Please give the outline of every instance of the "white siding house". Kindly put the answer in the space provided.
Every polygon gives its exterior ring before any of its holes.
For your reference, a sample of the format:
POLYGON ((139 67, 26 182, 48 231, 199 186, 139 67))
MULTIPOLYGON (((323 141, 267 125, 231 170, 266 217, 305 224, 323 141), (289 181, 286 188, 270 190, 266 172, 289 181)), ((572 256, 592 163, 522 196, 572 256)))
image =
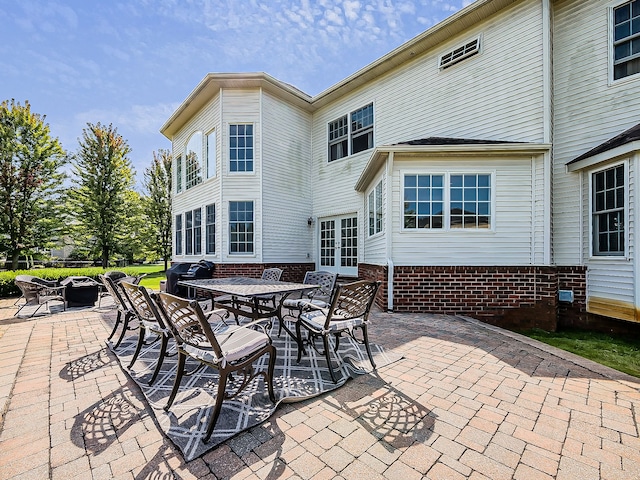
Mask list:
POLYGON ((289 279, 300 279, 305 270, 318 269, 382 281, 378 304, 385 309, 463 313, 508 326, 551 328, 567 319, 584 321, 589 314, 638 322, 640 299, 638 240, 634 232, 638 211, 638 137, 616 137, 640 122, 640 27, 640 0, 479 0, 313 98, 263 73, 208 74, 160 130, 173 142, 175 191, 174 204, 174 262, 190 262, 203 258, 216 262, 225 274, 249 266, 281 265, 289 279), (621 203, 609 209, 594 200, 617 194, 621 203), (193 153, 200 154, 201 180, 194 178, 193 153), (200 236, 195 235, 195 211, 200 211, 200 236), (624 245, 597 246, 616 237, 624 245))

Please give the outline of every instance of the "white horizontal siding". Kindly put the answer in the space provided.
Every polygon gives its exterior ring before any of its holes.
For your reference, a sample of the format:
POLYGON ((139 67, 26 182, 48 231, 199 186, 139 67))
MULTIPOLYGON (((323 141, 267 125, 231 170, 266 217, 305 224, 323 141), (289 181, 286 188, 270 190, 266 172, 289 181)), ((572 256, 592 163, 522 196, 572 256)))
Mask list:
MULTIPOLYGON (((172 261, 183 262, 196 261, 202 258, 218 262, 220 258, 220 204, 221 183, 219 176, 207 179, 203 177, 203 183, 187 190, 183 187, 182 192, 175 194, 176 171, 174 167, 173 176, 174 194, 172 200, 173 223, 177 214, 183 214, 183 227, 184 225, 184 212, 202 208, 202 255, 188 255, 173 256, 172 261), (216 255, 205 255, 205 218, 206 212, 203 207, 210 204, 216 204, 216 255)), ((220 172, 220 95, 215 95, 197 114, 193 116, 175 136, 172 142, 172 150, 174 159, 181 154, 183 158, 183 184, 185 179, 184 162, 186 143, 194 132, 203 131, 203 142, 202 149, 203 155, 202 162, 206 164, 206 134, 215 129, 217 133, 217 159, 216 172, 220 172)), ((172 227, 172 237, 175 242, 175 222, 172 227)))
POLYGON ((580 193, 580 173, 566 173, 565 164, 594 147, 638 123, 640 116, 640 76, 609 84, 609 7, 623 2, 612 2, 608 0, 568 0, 554 3, 554 135, 554 203, 553 207, 554 253, 555 262, 562 265, 578 264, 587 258, 589 241, 588 220, 589 199, 588 190, 580 193), (582 223, 579 216, 582 208, 583 214, 582 223))
POLYGON ((308 218, 312 215, 311 200, 312 185, 310 171, 311 144, 309 140, 311 133, 311 114, 287 104, 267 93, 263 93, 262 110, 262 125, 263 153, 262 157, 263 175, 263 217, 262 221, 263 237, 263 262, 313 262, 313 239, 314 229, 308 225, 308 218))
POLYGON ((533 181, 532 162, 529 158, 509 159, 487 159, 472 161, 461 159, 455 160, 405 161, 398 159, 394 162, 393 203, 393 261, 397 265, 532 265, 532 241, 534 217, 532 213, 532 196, 535 196, 533 181), (427 230, 403 230, 403 199, 401 189, 401 179, 404 172, 419 172, 428 173, 456 172, 473 173, 495 173, 495 182, 493 186, 495 202, 494 230, 427 230))
POLYGON ((364 216, 361 230, 364 235, 362 261, 366 263, 381 265, 386 264, 388 259, 387 255, 387 237, 386 224, 387 216, 390 212, 387 211, 387 197, 388 193, 387 176, 385 171, 373 181, 370 188, 363 197, 363 208, 364 216), (369 222, 368 197, 371 192, 379 182, 382 182, 382 232, 369 237, 369 222))

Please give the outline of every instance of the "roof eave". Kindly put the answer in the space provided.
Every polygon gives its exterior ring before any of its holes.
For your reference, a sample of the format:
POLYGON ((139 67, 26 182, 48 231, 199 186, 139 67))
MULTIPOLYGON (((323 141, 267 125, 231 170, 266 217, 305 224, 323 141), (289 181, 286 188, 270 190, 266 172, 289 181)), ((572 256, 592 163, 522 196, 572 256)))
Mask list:
POLYGON ((311 97, 303 92, 262 72, 253 73, 208 73, 163 125, 159 131, 170 140, 183 127, 185 123, 223 88, 261 88, 307 111, 312 111, 311 97))
POLYGON ((613 161, 629 156, 640 151, 640 140, 636 140, 606 151, 581 159, 578 161, 573 161, 566 164, 566 168, 568 172, 573 172, 589 168, 604 162, 613 161))
POLYGON ((411 157, 418 157, 423 158, 433 156, 441 156, 454 155, 458 157, 467 157, 484 159, 489 156, 493 157, 502 156, 527 156, 543 154, 551 150, 551 144, 545 143, 508 143, 498 144, 493 143, 489 144, 468 144, 446 145, 396 145, 375 147, 354 188, 359 192, 364 192, 390 154, 400 155, 404 158, 411 157))

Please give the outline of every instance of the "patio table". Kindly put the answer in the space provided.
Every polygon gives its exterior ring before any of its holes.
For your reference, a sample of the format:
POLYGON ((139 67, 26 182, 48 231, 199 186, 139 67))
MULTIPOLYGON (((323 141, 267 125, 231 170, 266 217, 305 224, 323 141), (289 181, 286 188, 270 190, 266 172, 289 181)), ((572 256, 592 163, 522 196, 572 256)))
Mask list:
POLYGON ((225 309, 237 317, 242 316, 249 318, 253 321, 277 317, 280 323, 290 336, 297 341, 296 335, 284 324, 281 311, 284 300, 292 293, 318 288, 318 285, 307 284, 242 277, 228 277, 223 278, 188 280, 182 280, 177 283, 188 288, 208 292, 217 307, 225 309), (225 294, 226 298, 216 297, 215 293, 225 294), (273 296, 277 297, 271 302, 273 296))

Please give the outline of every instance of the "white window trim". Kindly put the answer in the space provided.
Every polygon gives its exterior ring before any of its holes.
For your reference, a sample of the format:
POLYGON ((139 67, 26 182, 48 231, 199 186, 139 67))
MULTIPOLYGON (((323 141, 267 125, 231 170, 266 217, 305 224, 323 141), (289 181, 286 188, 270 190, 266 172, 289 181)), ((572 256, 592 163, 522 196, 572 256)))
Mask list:
MULTIPOLYGON (((203 150, 204 136, 202 130, 196 130, 192 132, 187 141, 184 148, 183 163, 184 189, 186 191, 196 187, 201 184, 202 184, 205 179, 203 176, 204 165, 203 150), (200 136, 200 141, 198 146, 199 152, 193 152, 199 154, 200 158, 197 158, 197 168, 200 173, 200 182, 196 181, 191 185, 189 182, 188 161, 189 151, 190 153, 189 145, 196 136, 200 136)), ((197 180, 197 175, 193 178, 197 180)))
POLYGON ((629 226, 630 222, 629 211, 629 160, 625 159, 622 161, 617 161, 604 165, 600 164, 598 168, 594 168, 586 172, 588 176, 588 193, 587 197, 588 205, 587 207, 588 217, 589 257, 589 261, 604 262, 626 262, 630 260, 629 254, 630 230, 629 226), (624 208, 625 230, 624 234, 625 240, 625 250, 623 255, 594 255, 594 251, 593 198, 593 174, 602 171, 619 166, 624 165, 625 196, 624 201, 624 208))
MULTIPOLYGON (((374 184, 373 188, 368 191, 366 198, 366 233, 368 238, 372 238, 383 235, 385 231, 385 184, 382 178, 379 178, 374 184), (369 219, 370 209, 370 196, 373 192, 374 198, 374 202, 377 203, 376 200, 377 200, 375 192, 379 184, 381 187, 381 199, 380 204, 381 214, 382 218, 380 231, 372 233, 371 235, 370 230, 369 219)), ((374 207, 374 224, 375 222, 375 215, 376 211, 374 207)))
POLYGON ((437 171, 432 171, 425 169, 409 169, 400 171, 400 184, 401 182, 399 203, 400 213, 400 232, 408 234, 414 233, 440 235, 455 232, 456 235, 476 235, 496 232, 496 181, 497 171, 494 169, 490 170, 476 169, 468 169, 437 171), (491 206, 490 211, 491 221, 490 228, 451 228, 450 223, 450 179, 451 175, 463 175, 465 174, 490 175, 491 179, 491 206), (404 183, 405 175, 444 175, 444 185, 443 200, 444 208, 443 228, 406 228, 404 225, 404 183))
POLYGON ((257 132, 257 127, 255 122, 248 122, 239 121, 237 122, 230 122, 226 124, 226 137, 227 143, 226 147, 227 169, 227 174, 235 176, 256 176, 257 150, 256 146, 257 132), (230 125, 253 125, 253 167, 251 171, 231 171, 231 160, 230 156, 231 146, 231 142, 230 125))
POLYGON ((230 199, 225 203, 226 227, 226 254, 227 258, 257 258, 258 243, 257 238, 258 227, 257 214, 257 199, 230 199), (230 203, 234 202, 253 202, 253 227, 254 225, 253 234, 253 252, 249 253, 239 253, 231 252, 231 247, 230 210, 230 203))
POLYGON ((335 116, 330 120, 326 122, 326 143, 327 163, 330 164, 340 161, 349 157, 371 151, 375 147, 376 129, 376 106, 375 101, 370 101, 354 109, 350 109, 347 113, 335 116), (371 105, 373 112, 373 122, 372 127, 373 143, 374 147, 355 153, 357 154, 352 153, 353 132, 351 126, 351 114, 368 106, 371 105), (347 142, 347 155, 331 161, 330 148, 331 144, 330 135, 330 124, 346 116, 347 132, 346 138, 347 142))
POLYGON ((608 83, 610 86, 623 84, 632 81, 637 81, 640 77, 640 73, 626 76, 616 80, 614 78, 614 63, 615 59, 614 52, 614 21, 615 23, 614 12, 615 8, 619 7, 629 2, 629 0, 619 1, 619 0, 608 7, 608 53, 608 83))
POLYGON ((213 129, 207 133, 205 137, 206 151, 206 180, 217 177, 217 161, 218 157, 217 152, 217 145, 218 141, 217 136, 217 129, 213 129), (213 160, 211 163, 211 148, 210 141, 212 135, 214 141, 213 150, 213 160), (212 166, 214 168, 209 168, 212 166))

